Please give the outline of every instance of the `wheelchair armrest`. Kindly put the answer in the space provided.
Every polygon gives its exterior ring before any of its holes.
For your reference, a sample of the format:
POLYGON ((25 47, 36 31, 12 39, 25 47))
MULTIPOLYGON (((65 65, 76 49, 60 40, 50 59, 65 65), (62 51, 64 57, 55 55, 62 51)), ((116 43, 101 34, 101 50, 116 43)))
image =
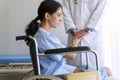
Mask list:
POLYGON ((53 49, 47 50, 46 49, 45 54, 51 54, 62 53, 71 52, 75 52, 86 51, 90 50, 90 48, 86 46, 81 46, 83 47, 74 47, 62 48, 53 49))
POLYGON ((75 47, 61 48, 53 49, 47 50, 43 53, 45 53, 45 55, 50 55, 54 54, 63 53, 76 52, 91 52, 95 55, 96 63, 96 68, 98 71, 98 63, 97 56, 96 52, 92 50, 87 46, 84 46, 80 47, 75 47))

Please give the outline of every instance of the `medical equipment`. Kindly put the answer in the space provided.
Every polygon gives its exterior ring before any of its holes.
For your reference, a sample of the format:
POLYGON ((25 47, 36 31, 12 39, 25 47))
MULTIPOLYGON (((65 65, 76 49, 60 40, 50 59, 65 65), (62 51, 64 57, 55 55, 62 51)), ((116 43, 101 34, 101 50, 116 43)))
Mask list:
POLYGON ((2 54, 0 56, 0 80, 22 80, 23 76, 30 71, 34 69, 33 68, 31 60, 30 55, 26 54, 22 55, 24 54, 20 55, 16 54, 12 55, 10 55, 6 54, 8 55, 2 54))
POLYGON ((5 73, 10 72, 12 72, 17 71, 21 69, 23 70, 30 69, 31 69, 32 65, 31 60, 29 55, 0 55, 0 73, 5 72, 3 73, 7 72, 5 73))
MULTIPOLYGON (((38 48, 37 44, 36 39, 31 36, 25 35, 27 36, 18 36, 17 35, 16 40, 25 40, 28 46, 29 46, 31 59, 32 59, 33 69, 33 71, 31 71, 27 74, 26 75, 23 79, 24 80, 37 80, 35 79, 39 80, 37 79, 44 80, 66 80, 56 76, 49 76, 41 75, 39 63, 40 63, 39 58, 39 56, 48 56, 50 55, 61 54, 59 53, 63 54, 61 53, 68 54, 71 52, 82 52, 80 53, 84 52, 88 52, 88 51, 94 54, 95 56, 96 64, 96 68, 98 71, 98 64, 97 55, 95 51, 89 49, 91 48, 87 47, 76 47, 70 48, 72 47, 68 48, 64 48, 54 49, 48 50, 41 54, 38 53, 38 48)), ((97 73, 95 74, 97 79, 89 79, 92 80, 98 80, 98 74, 97 73)), ((69 77, 69 73, 67 76, 68 76, 67 79, 69 77)), ((82 73, 81 73, 79 74, 84 74, 82 73)), ((71 73, 70 75, 72 75, 71 73)))

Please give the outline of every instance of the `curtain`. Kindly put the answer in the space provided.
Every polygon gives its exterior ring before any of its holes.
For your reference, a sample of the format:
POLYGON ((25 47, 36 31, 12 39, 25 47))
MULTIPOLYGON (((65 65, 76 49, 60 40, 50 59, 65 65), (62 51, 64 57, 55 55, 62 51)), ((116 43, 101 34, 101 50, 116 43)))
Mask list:
POLYGON ((106 3, 105 9, 103 15, 102 24, 103 28, 102 33, 103 33, 104 53, 105 53, 104 55, 105 61, 105 65, 110 67, 113 73, 113 74, 116 78, 120 78, 120 68, 119 70, 120 66, 120 8, 119 10, 120 6, 120 0, 107 0, 107 5, 106 3))

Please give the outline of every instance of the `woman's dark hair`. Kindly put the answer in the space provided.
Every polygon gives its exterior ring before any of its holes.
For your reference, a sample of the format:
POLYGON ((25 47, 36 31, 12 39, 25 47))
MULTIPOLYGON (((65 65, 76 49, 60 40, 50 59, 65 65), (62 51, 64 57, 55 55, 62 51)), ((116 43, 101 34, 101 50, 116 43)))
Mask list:
POLYGON ((38 9, 38 16, 32 21, 28 24, 26 28, 25 33, 28 35, 34 36, 39 27, 39 23, 36 21, 40 20, 42 22, 45 17, 45 13, 48 12, 50 14, 54 14, 52 13, 56 12, 59 7, 62 7, 60 3, 55 1, 56 0, 44 0, 40 5, 38 9))

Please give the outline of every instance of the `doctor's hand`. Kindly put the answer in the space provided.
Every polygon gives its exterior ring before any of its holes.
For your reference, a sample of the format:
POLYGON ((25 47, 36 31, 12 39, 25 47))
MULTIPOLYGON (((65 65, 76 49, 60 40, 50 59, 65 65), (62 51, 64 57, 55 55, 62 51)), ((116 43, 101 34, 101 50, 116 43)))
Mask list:
POLYGON ((88 34, 88 33, 89 32, 84 29, 77 31, 75 35, 75 37, 81 38, 81 39, 88 34))
POLYGON ((77 29, 73 29, 71 32, 74 37, 77 33, 79 31, 77 29))

